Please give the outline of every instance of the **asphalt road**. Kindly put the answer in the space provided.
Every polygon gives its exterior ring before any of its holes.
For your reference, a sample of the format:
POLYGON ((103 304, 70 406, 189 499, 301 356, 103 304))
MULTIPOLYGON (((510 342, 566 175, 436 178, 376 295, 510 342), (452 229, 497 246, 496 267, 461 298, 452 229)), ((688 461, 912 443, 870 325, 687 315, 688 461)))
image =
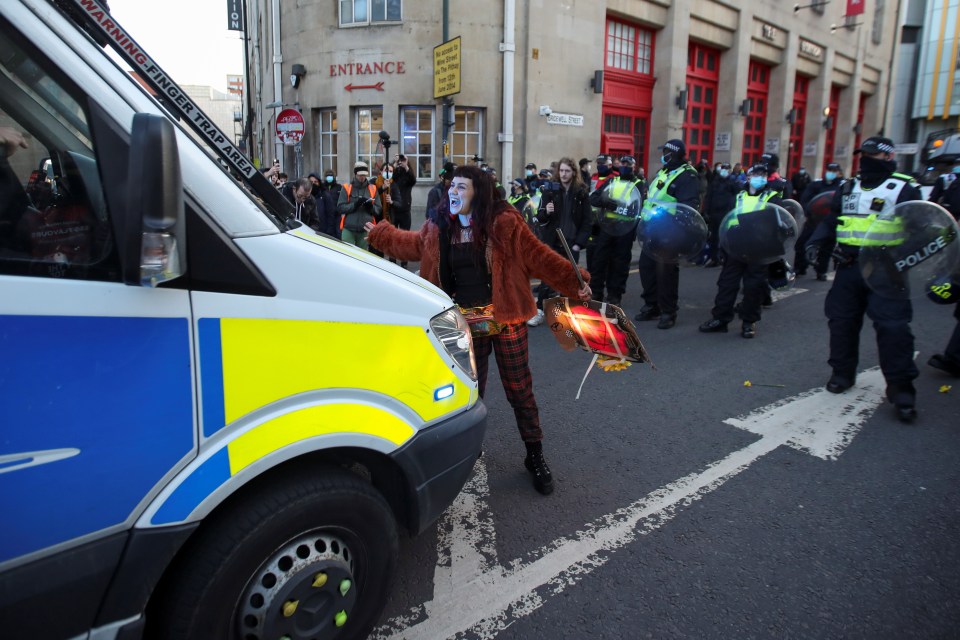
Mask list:
MULTIPOLYGON (((547 498, 536 493, 522 464, 524 451, 492 362, 488 391, 489 423, 484 455, 462 501, 430 531, 402 542, 397 582, 375 637, 552 638, 955 638, 960 636, 960 382, 928 367, 925 359, 944 347, 955 322, 951 308, 917 300, 913 325, 921 374, 917 381, 919 418, 913 426, 899 423, 883 398, 880 374, 866 372, 843 400, 821 391, 829 375, 823 301, 831 283, 799 277, 795 291, 766 310, 755 340, 741 339, 737 320, 727 334, 700 334, 696 327, 710 316, 718 270, 684 266, 681 275, 681 306, 677 326, 665 332, 646 322, 636 327, 657 368, 637 364, 623 372, 592 371, 579 400, 574 397, 590 358, 586 352, 562 352, 545 325, 531 330, 531 361, 545 439, 545 454, 555 476, 556 492, 547 498), (724 421, 771 414, 776 429, 784 423, 783 412, 809 398, 791 420, 838 435, 833 455, 822 457, 724 421)), ((878 365, 874 333, 868 321, 861 336, 861 373, 878 365)), ((632 318, 642 304, 636 272, 630 276, 623 307, 632 318)))

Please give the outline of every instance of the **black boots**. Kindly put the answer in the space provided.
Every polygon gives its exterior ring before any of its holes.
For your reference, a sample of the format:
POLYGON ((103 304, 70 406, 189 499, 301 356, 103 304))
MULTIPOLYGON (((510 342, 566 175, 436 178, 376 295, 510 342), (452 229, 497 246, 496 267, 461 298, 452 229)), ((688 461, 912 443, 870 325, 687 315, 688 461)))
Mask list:
POLYGON ((910 423, 914 421, 917 416, 917 412, 915 408, 915 399, 916 393, 912 382, 907 381, 899 383, 888 383, 886 390, 887 399, 894 405, 896 415, 901 422, 910 423))
POLYGON ((552 474, 543 456, 542 445, 541 441, 540 442, 526 443, 527 455, 524 461, 525 468, 532 474, 535 489, 545 496, 553 492, 553 487, 552 474))
POLYGON ((635 321, 648 321, 658 319, 661 314, 660 310, 656 305, 645 304, 640 311, 635 317, 635 321))
POLYGON ((843 392, 850 388, 854 385, 855 379, 834 372, 826 385, 826 390, 832 393, 838 394, 843 392))
POLYGON ((699 326, 699 332, 712 333, 727 332, 728 330, 727 323, 715 318, 703 323, 699 326))

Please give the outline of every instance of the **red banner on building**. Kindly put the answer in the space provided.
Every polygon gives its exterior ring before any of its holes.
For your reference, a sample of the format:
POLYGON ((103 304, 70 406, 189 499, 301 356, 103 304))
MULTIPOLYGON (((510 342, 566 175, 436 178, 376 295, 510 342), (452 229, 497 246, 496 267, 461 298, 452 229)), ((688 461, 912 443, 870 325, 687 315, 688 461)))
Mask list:
POLYGON ((847 0, 846 12, 846 16, 851 16, 863 14, 865 10, 865 0, 847 0))

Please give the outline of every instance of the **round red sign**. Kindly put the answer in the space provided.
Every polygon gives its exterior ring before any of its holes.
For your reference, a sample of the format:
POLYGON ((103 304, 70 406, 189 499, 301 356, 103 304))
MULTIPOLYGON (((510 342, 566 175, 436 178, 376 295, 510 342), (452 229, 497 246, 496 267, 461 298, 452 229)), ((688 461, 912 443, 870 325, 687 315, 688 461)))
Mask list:
POLYGON ((296 109, 285 109, 277 115, 276 129, 276 133, 278 141, 286 145, 294 145, 301 142, 305 129, 303 116, 296 109))

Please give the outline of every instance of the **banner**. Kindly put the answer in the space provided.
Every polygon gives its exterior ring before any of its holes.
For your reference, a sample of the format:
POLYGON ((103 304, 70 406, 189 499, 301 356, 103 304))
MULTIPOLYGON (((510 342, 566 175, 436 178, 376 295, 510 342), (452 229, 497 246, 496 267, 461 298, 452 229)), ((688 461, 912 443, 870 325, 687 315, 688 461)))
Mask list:
POLYGON ((851 16, 860 15, 864 13, 865 9, 865 0, 847 0, 846 16, 851 16))
POLYGON ((227 4, 228 30, 243 31, 243 13, 242 0, 227 0, 227 4))

